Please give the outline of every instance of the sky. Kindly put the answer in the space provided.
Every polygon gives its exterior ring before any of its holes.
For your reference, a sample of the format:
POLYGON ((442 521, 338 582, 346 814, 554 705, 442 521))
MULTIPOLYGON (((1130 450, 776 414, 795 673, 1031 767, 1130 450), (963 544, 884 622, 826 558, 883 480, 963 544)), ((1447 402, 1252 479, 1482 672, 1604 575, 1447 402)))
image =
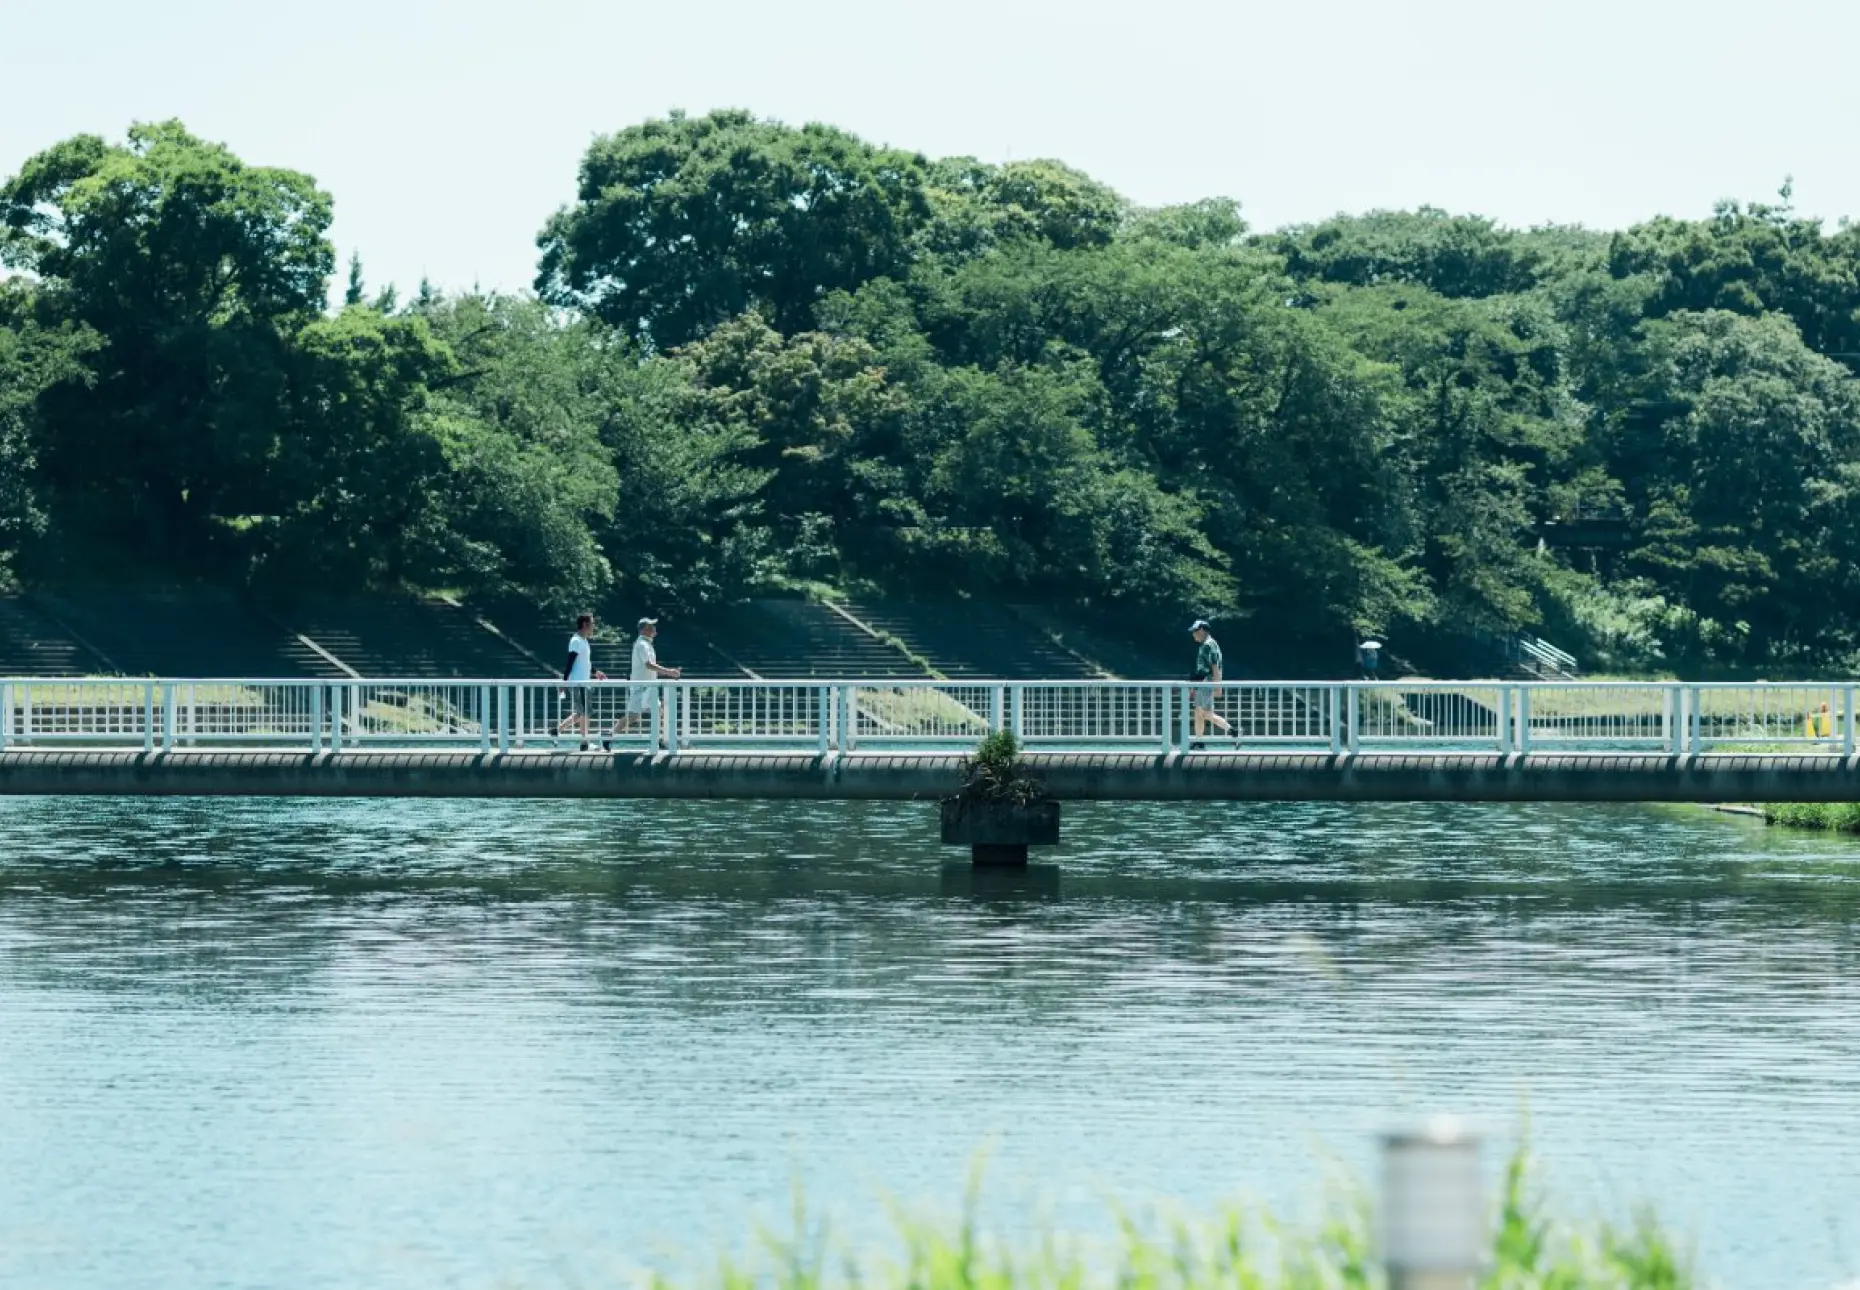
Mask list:
POLYGON ((1802 214, 1860 217, 1860 78, 1852 73, 1860 6, 1845 0, 1575 0, 1525 5, 1514 0, 942 0, 936 5, 867 0, 712 0, 699 5, 575 0, 160 0, 0 0, 0 176, 54 141, 85 131, 117 139, 131 121, 174 117, 253 163, 305 170, 335 197, 334 243, 362 255, 370 286, 526 289, 534 276, 536 230, 574 191, 577 163, 591 139, 668 111, 739 107, 795 124, 816 119, 926 155, 1064 159, 1146 206, 1229 195, 1257 230, 1371 209, 1431 205, 1523 226, 1554 222, 1616 228, 1660 213, 1702 217, 1719 198, 1770 199, 1789 175, 1802 214))

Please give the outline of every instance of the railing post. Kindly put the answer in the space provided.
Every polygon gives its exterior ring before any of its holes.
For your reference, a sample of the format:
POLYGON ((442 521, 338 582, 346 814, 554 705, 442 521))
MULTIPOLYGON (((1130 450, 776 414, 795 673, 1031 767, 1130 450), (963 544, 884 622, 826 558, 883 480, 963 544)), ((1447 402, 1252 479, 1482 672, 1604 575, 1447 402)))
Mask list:
POLYGON ((1004 730, 1006 694, 1005 686, 995 684, 990 690, 989 728, 991 733, 1004 730))
POLYGON ((162 727, 162 746, 165 753, 173 751, 176 741, 176 731, 177 699, 175 687, 172 682, 163 682, 162 727))
POLYGON ((1531 697, 1533 686, 1528 683, 1518 687, 1518 723, 1516 735, 1516 747, 1519 754, 1528 754, 1531 749, 1532 718, 1531 713, 1531 697))
POLYGON ((1023 725, 1023 686, 1014 683, 1008 690, 1009 726, 1017 741, 1022 737, 1023 725))
POLYGON ((144 682, 143 749, 145 753, 153 751, 154 745, 155 715, 155 682, 144 682))
POLYGON ((1695 757, 1700 755, 1702 746, 1701 731, 1701 689, 1697 686, 1691 686, 1686 689, 1686 719, 1685 723, 1688 754, 1695 757))
POLYGON ((512 685, 505 683, 497 686, 497 722, 498 738, 497 745, 500 755, 510 752, 511 742, 512 685))
POLYGON ((680 700, 679 687, 674 684, 665 687, 665 701, 664 705, 665 721, 668 729, 667 740, 667 754, 675 755, 679 752, 680 742, 680 700))
POLYGON ((1498 721, 1499 750, 1502 756, 1508 757, 1513 753, 1515 720, 1514 708, 1515 700, 1514 688, 1509 685, 1502 685, 1499 692, 1498 721))
POLYGON ((1841 721, 1842 719, 1842 757, 1850 760, 1855 754, 1855 731, 1854 727, 1856 686, 1850 684, 1843 687, 1841 721))
POLYGON ((340 753, 342 749, 343 698, 339 682, 327 686, 330 702, 330 747, 332 753, 340 753))
POLYGON ((27 744, 31 743, 32 727, 32 686, 28 684, 21 688, 20 709, 20 741, 27 744))
POLYGON ((312 683, 309 687, 310 713, 310 750, 313 755, 319 754, 323 748, 325 720, 324 686, 312 683))
POLYGON ((1175 724, 1178 738, 1177 747, 1179 751, 1187 752, 1193 743, 1193 698, 1192 687, 1175 684, 1170 687, 1175 711, 1175 724))
POLYGON ((0 750, 4 750, 10 740, 13 717, 13 706, 12 685, 8 683, 0 683, 0 750))
POLYGON ((655 684, 651 687, 648 717, 649 756, 656 756, 664 733, 665 719, 664 702, 665 694, 662 684, 655 684))
POLYGON ((822 685, 817 688, 816 700, 818 731, 817 749, 820 755, 824 757, 832 750, 834 744, 833 735, 834 705, 832 699, 833 691, 831 686, 822 685))
POLYGON ((1176 727, 1173 686, 1167 683, 1163 683, 1158 687, 1157 700, 1159 707, 1159 721, 1162 754, 1166 756, 1178 748, 1175 737, 1176 727))
POLYGON ((1361 737, 1361 687, 1352 683, 1345 688, 1346 712, 1346 726, 1344 740, 1345 751, 1353 755, 1360 751, 1361 737))
POLYGON ((856 749, 858 740, 858 714, 856 685, 839 686, 839 723, 840 751, 849 752, 856 749))

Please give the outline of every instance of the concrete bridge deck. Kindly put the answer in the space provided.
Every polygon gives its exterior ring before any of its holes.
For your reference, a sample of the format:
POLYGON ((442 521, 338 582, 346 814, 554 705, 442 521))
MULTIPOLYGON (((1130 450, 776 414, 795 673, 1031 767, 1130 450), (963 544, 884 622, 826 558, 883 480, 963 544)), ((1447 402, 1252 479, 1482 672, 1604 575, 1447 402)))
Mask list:
MULTIPOLYGON (((958 780, 960 756, 946 752, 687 752, 674 755, 392 750, 350 752, 46 750, 0 752, 0 794, 217 796, 935 800, 949 793, 958 780)), ((1812 755, 1417 752, 1242 752, 1170 753, 1040 752, 1026 756, 1027 767, 1058 800, 1606 802, 1860 801, 1860 758, 1812 755)))

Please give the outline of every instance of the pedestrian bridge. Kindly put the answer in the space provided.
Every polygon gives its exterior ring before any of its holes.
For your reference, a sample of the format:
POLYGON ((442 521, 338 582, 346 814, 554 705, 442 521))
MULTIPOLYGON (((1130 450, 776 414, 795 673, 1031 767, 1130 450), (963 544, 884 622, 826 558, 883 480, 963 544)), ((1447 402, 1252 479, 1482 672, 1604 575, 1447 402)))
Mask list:
POLYGON ((936 798, 952 789, 962 755, 990 731, 1013 730, 1052 797, 1068 800, 1860 801, 1855 744, 1855 685, 1844 682, 1767 684, 1556 682, 1232 682, 1204 688, 1176 682, 682 681, 635 688, 618 681, 584 687, 594 748, 581 753, 576 701, 559 683, 524 681, 157 679, 0 680, 0 793, 369 796, 936 798), (599 742, 633 707, 638 715, 604 753, 599 742), (1196 707, 1205 705, 1219 721, 1198 737, 1196 707))

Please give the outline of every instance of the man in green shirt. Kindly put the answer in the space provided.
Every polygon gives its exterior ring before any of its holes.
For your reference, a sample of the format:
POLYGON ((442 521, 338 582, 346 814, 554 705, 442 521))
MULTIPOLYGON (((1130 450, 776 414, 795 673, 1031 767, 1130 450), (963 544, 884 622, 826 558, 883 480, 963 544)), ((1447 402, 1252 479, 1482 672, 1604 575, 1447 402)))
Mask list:
MULTIPOLYGON (((1223 656, 1219 644, 1212 635, 1207 621, 1197 619, 1189 629, 1197 645, 1193 681, 1197 683, 1191 691, 1194 739, 1199 740, 1205 735, 1207 726, 1212 724, 1229 737, 1236 735, 1230 723, 1213 710, 1217 684, 1222 681, 1223 656)), ((1191 743, 1191 748, 1201 747, 1200 743, 1191 743)))

